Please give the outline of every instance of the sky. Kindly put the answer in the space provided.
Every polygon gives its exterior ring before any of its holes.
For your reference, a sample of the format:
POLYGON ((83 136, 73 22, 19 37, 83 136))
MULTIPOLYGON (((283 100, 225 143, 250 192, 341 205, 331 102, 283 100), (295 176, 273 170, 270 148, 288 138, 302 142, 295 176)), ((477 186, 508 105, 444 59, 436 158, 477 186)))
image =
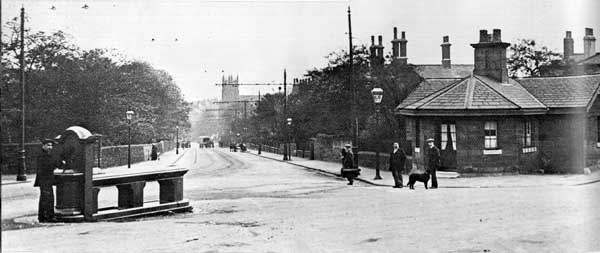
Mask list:
MULTIPOLYGON (((326 56, 333 51, 348 50, 348 5, 352 12, 353 45, 370 45, 370 35, 382 35, 386 54, 390 52, 393 27, 406 32, 409 63, 417 64, 439 64, 441 60, 441 44, 443 36, 450 36, 452 63, 473 64, 473 50, 470 44, 477 42, 480 29, 502 29, 502 41, 513 43, 520 38, 530 38, 554 51, 562 53, 562 42, 567 30, 573 31, 576 53, 583 52, 584 27, 593 28, 596 38, 600 32, 600 1, 592 0, 402 0, 358 0, 354 1, 330 0, 321 1, 311 0, 179 0, 164 1, 148 0, 2 0, 2 24, 18 15, 20 6, 24 6, 30 20, 26 25, 33 31, 64 31, 73 36, 74 43, 84 49, 101 48, 115 49, 129 58, 148 62, 157 68, 165 70, 171 74, 188 101, 221 97, 219 84, 223 75, 238 75, 241 83, 283 83, 283 69, 287 71, 287 81, 305 74, 307 70, 327 66, 326 56)), ((240 94, 253 94, 277 91, 277 86, 241 86, 240 94)))

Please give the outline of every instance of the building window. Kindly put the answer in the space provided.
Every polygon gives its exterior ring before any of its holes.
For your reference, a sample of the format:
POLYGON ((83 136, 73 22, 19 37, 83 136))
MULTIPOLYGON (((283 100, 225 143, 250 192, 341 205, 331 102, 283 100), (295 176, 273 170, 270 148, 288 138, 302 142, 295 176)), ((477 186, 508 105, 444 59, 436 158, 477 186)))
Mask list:
POLYGON ((485 122, 484 130, 485 134, 485 149, 496 149, 498 148, 497 141, 497 122, 493 121, 488 121, 490 122, 485 122))
POLYGON ((415 147, 418 148, 420 147, 420 142, 421 144, 420 137, 420 120, 421 119, 417 118, 415 120, 415 147))
POLYGON ((441 148, 442 150, 446 150, 451 148, 452 150, 456 150, 456 128, 455 124, 449 123, 443 123, 445 124, 441 124, 441 148), (448 146, 448 142, 452 142, 452 147, 448 146))
POLYGON ((526 120, 524 126, 524 147, 531 147, 532 145, 532 125, 530 120, 526 120))

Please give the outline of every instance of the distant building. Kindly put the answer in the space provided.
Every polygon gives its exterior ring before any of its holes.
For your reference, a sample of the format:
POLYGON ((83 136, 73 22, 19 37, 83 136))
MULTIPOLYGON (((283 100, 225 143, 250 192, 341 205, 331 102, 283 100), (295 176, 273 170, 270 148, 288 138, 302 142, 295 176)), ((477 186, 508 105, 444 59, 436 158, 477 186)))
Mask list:
MULTIPOLYGON (((423 150, 426 138, 434 138, 442 154, 442 168, 461 172, 529 172, 545 169, 560 172, 576 172, 583 167, 593 165, 600 159, 600 106, 596 101, 600 79, 600 75, 591 75, 513 79, 508 77, 506 49, 510 44, 501 41, 501 30, 494 29, 492 35, 481 29, 479 42, 470 45, 474 48, 474 64, 468 73, 457 70, 445 70, 450 66, 449 51, 439 67, 421 67, 420 74, 426 77, 396 109, 396 113, 406 120, 406 142, 413 152, 413 164, 418 167, 423 166, 423 150)), ((450 48, 442 44, 443 56, 445 47, 450 48)), ((596 59, 589 55, 586 59, 596 59)))
POLYGON ((583 53, 575 53, 574 48, 574 42, 571 31, 566 31, 565 37, 563 40, 563 56, 564 66, 543 66, 539 69, 542 76, 557 76, 574 75, 595 74, 600 73, 600 53, 597 53, 595 47, 595 42, 596 38, 594 37, 592 28, 585 28, 585 35, 583 38, 583 53))

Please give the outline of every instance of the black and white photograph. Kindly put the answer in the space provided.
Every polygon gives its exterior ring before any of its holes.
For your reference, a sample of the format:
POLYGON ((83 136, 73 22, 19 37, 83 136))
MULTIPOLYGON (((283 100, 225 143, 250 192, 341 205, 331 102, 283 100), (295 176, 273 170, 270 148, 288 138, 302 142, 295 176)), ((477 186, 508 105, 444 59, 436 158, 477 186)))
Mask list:
POLYGON ((592 0, 103 0, 0 0, 0 92, 1 252, 449 252, 453 253, 532 252, 600 252, 600 48, 596 49, 596 37, 600 37, 600 1, 592 0))

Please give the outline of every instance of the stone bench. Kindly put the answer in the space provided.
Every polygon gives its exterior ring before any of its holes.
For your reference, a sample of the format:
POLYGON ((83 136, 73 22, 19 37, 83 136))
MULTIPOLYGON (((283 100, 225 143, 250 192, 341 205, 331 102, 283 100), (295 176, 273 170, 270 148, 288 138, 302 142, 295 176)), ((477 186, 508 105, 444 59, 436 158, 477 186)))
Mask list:
POLYGON ((87 221, 92 221, 109 218, 117 218, 121 214, 129 216, 133 214, 143 215, 146 211, 144 205, 144 189, 147 182, 157 181, 159 185, 159 205, 147 209, 153 212, 175 208, 180 209, 191 209, 188 202, 183 200, 183 175, 187 173, 187 169, 178 168, 165 170, 124 173, 119 173, 92 175, 91 180, 85 180, 84 173, 73 173, 55 174, 57 185, 57 203, 56 207, 59 220, 70 221, 80 221, 80 217, 87 221), (98 208, 98 195, 102 187, 113 187, 117 187, 118 193, 118 211, 111 211, 109 215, 103 215, 98 208))

